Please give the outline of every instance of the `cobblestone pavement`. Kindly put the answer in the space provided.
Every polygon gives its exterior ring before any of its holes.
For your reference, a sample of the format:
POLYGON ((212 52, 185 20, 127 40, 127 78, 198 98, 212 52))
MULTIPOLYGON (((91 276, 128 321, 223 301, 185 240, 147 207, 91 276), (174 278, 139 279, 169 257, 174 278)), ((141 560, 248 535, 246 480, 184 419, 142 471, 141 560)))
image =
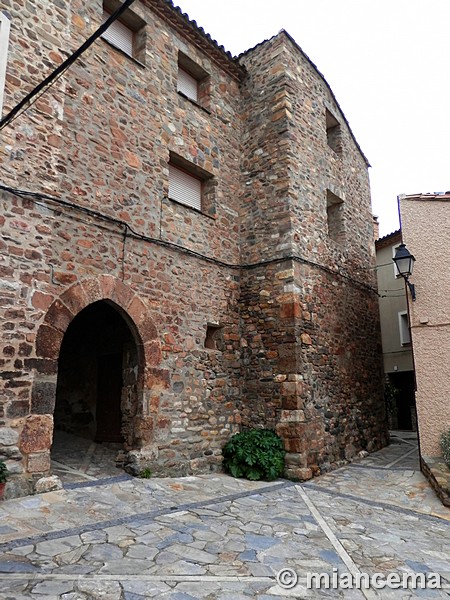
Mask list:
POLYGON ((0 599, 141 600, 149 598, 180 600, 206 599, 233 600, 295 598, 448 598, 450 577, 450 510, 442 506, 418 470, 417 446, 413 436, 396 434, 388 448, 305 484, 283 481, 260 484, 218 475, 170 479, 131 479, 107 462, 108 451, 95 449, 89 443, 82 454, 54 455, 65 484, 64 490, 3 502, 0 506, 0 599), (440 573, 443 589, 390 590, 306 589, 305 578, 307 571, 332 574, 338 569, 340 573, 440 573), (286 590, 277 583, 276 574, 287 566, 300 576, 298 585, 286 590))

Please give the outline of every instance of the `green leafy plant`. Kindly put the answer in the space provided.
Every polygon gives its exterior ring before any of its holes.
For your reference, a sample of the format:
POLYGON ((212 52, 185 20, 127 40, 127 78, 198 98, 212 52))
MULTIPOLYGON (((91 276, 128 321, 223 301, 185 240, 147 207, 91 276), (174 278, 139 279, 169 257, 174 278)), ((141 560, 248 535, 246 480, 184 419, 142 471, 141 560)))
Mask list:
POLYGON ((449 468, 450 468, 450 429, 446 430, 448 431, 445 431, 441 434, 440 443, 441 448, 444 460, 444 461, 449 468))
POLYGON ((8 471, 5 463, 1 460, 0 461, 0 483, 5 483, 7 480, 8 475, 8 471))
POLYGON ((143 468, 139 474, 139 477, 145 479, 150 479, 152 476, 152 472, 150 468, 143 468))
POLYGON ((274 431, 265 429, 250 429, 232 436, 222 450, 224 469, 234 477, 242 477, 252 480, 273 480, 282 475, 284 468, 285 451, 282 440, 274 431))

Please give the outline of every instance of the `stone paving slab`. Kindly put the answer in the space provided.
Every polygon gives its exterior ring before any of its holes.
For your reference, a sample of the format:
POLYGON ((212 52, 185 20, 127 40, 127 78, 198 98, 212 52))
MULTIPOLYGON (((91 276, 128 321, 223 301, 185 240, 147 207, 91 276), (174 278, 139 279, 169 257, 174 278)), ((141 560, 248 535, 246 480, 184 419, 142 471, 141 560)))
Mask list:
POLYGON ((148 480, 132 478, 116 483, 97 486, 94 481, 90 486, 53 492, 5 501, 0 506, 0 543, 19 537, 27 537, 76 527, 129 518, 137 514, 145 514, 152 511, 165 510, 185 504, 205 501, 211 498, 261 489, 270 485, 264 482, 250 482, 231 478, 223 474, 207 476, 148 480))
POLYGON ((41 599, 88 600, 142 600, 146 598, 220 600, 299 598, 399 598, 449 598, 450 590, 408 590, 306 589, 306 572, 374 572, 438 572, 447 587, 450 581, 450 511, 444 508, 437 514, 434 496, 427 493, 421 473, 407 468, 414 446, 401 442, 359 462, 304 484, 279 480, 271 484, 236 480, 224 475, 169 479, 108 481, 17 500, 4 501, 0 506, 0 600, 41 599), (276 581, 277 572, 290 567, 299 577, 299 583, 291 589, 284 589, 276 581))

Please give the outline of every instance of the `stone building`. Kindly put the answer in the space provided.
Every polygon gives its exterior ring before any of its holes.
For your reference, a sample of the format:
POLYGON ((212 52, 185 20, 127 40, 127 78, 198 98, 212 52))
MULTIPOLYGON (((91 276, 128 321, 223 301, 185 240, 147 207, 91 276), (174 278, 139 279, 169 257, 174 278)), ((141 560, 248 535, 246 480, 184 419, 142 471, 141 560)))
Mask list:
MULTIPOLYGON (((132 470, 147 465, 161 475, 204 472, 220 468, 222 444, 243 426, 275 427, 287 447, 287 475, 305 479, 364 449, 373 450, 386 443, 379 328, 367 162, 323 76, 285 30, 235 59, 168 0, 136 0, 128 11, 28 109, 0 132, 2 256, 0 266, 2 383, 0 444, 15 479, 15 493, 25 493, 37 478, 48 473, 54 428, 99 440, 122 441, 132 470)), ((91 35, 118 5, 115 1, 4 0, 10 22, 3 115, 91 35)))

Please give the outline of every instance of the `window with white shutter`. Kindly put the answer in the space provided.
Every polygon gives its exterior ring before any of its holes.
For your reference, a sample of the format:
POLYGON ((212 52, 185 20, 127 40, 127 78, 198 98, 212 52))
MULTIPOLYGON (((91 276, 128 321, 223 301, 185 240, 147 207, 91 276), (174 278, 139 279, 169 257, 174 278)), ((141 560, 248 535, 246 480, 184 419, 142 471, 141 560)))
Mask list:
POLYGON ((183 68, 179 67, 178 72, 177 91, 182 93, 189 98, 198 103, 198 82, 196 78, 191 75, 186 71, 183 68))
MULTIPOLYGON (((133 56, 133 44, 134 32, 125 24, 119 20, 115 20, 102 35, 103 38, 130 56, 133 56)), ((103 10, 102 24, 110 17, 110 13, 105 10, 103 10)))
POLYGON ((200 211, 202 210, 202 180, 171 164, 169 164, 169 198, 175 201, 200 211))
POLYGON ((3 98, 6 79, 6 73, 8 50, 9 41, 10 23, 10 19, 4 13, 0 11, 0 118, 2 114, 3 98))
POLYGON ((204 68, 194 61, 188 56, 179 51, 178 56, 177 89, 178 93, 192 101, 203 108, 209 111, 210 99, 210 77, 208 73, 204 68))

